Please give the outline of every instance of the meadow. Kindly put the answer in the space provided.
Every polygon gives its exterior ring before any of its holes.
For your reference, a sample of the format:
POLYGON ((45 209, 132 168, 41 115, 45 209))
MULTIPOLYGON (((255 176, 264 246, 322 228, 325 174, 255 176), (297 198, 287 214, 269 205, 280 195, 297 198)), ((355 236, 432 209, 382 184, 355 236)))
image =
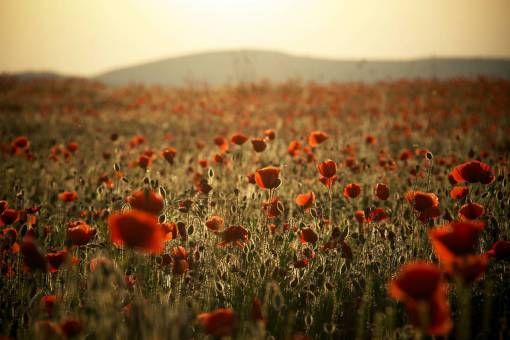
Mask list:
POLYGON ((364 83, 316 84, 296 80, 280 84, 266 82, 219 87, 191 84, 178 88, 139 85, 111 87, 85 79, 18 79, 0 76, 0 332, 1 338, 38 339, 190 339, 230 337, 244 339, 510 339, 510 172, 510 82, 496 79, 410 80, 364 83))

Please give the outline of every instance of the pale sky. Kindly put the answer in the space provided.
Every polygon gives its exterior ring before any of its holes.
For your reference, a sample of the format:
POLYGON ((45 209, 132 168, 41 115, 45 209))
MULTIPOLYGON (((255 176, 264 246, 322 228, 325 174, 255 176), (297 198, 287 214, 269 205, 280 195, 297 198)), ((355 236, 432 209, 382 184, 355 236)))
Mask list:
POLYGON ((67 74, 93 75, 112 69, 168 57, 213 50, 250 48, 272 50, 307 56, 346 59, 394 59, 436 56, 459 56, 510 57, 510 0, 224 0, 0 0, 0 73, 33 70, 51 70, 67 74))

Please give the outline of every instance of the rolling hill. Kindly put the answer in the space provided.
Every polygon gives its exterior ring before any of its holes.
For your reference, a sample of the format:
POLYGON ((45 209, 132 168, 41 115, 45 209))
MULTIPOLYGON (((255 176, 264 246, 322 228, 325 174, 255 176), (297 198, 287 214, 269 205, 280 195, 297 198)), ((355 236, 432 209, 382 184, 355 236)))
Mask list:
POLYGON ((257 50, 241 50, 204 53, 166 59, 118 69, 99 75, 95 79, 110 85, 123 85, 131 82, 177 86, 189 83, 197 84, 206 83, 211 85, 232 84, 266 79, 277 82, 295 78, 324 82, 335 81, 372 81, 405 78, 433 78, 474 77, 481 75, 510 79, 510 59, 458 58, 432 58, 401 61, 391 60, 372 61, 368 60, 332 60, 295 56, 283 53, 257 50))

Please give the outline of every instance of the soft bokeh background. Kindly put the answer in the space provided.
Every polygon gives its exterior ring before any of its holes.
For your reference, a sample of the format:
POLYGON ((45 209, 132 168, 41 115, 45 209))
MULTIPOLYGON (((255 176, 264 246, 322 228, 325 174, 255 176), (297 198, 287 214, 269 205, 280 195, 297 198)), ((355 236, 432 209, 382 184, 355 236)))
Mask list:
POLYGON ((301 0, 114 0, 1 0, 0 5, 0 71, 53 70, 59 72, 81 75, 93 75, 113 68, 165 57, 212 50, 251 48, 275 50, 310 56, 337 58, 393 59, 436 56, 459 56, 510 57, 510 0, 393 0, 389 1, 301 0))

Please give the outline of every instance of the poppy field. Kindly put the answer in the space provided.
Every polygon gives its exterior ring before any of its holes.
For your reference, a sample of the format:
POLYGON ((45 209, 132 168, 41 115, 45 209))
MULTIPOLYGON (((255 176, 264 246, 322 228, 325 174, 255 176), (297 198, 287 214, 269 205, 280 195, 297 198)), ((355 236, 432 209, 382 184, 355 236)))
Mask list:
POLYGON ((87 79, 19 79, 0 76, 0 339, 216 339, 510 339, 510 154, 510 82, 496 79, 409 80, 363 83, 318 84, 295 81, 279 84, 265 82, 235 86, 209 87, 197 84, 176 88, 138 85, 111 87, 87 79))

